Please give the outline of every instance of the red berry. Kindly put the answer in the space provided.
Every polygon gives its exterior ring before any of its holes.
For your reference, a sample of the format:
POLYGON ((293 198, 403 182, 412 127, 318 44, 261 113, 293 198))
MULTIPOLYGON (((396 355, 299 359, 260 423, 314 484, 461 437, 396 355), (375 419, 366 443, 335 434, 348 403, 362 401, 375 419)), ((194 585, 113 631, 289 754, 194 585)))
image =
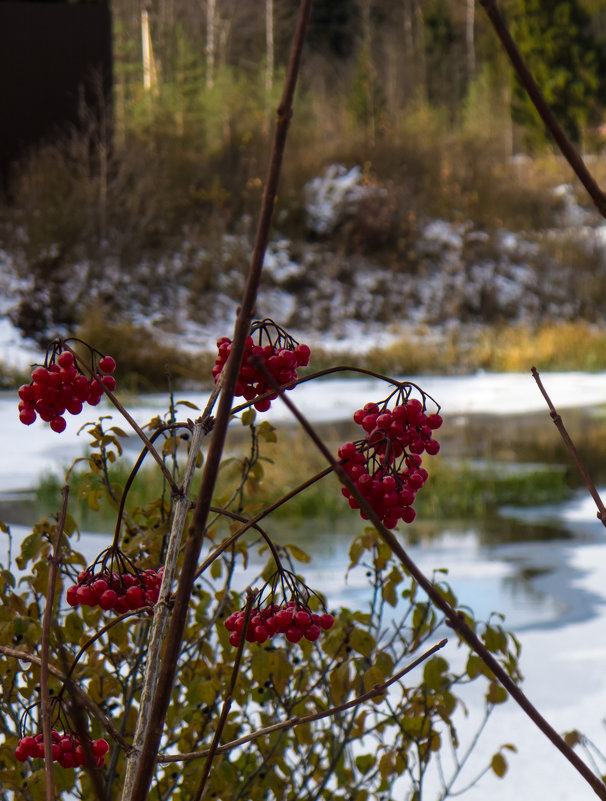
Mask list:
POLYGON ((292 643, 296 643, 300 641, 303 636, 303 630, 295 626, 291 626, 286 630, 285 635, 287 640, 292 643))
POLYGON ((99 367, 100 371, 104 373, 109 374, 114 372, 116 368, 116 363, 114 359, 110 356, 103 356, 99 361, 99 367))
POLYGON ((435 455, 439 452, 440 448, 439 443, 435 440, 429 440, 425 445, 426 452, 430 455, 435 455))
POLYGON ((427 417, 427 424, 431 430, 435 430, 441 427, 443 421, 442 417, 438 414, 432 414, 427 417))
POLYGON ((307 640, 312 642, 316 641, 319 637, 321 633, 321 628, 317 625, 313 624, 308 627, 304 632, 304 636, 307 640))
POLYGON ((402 515, 402 520, 406 523, 412 523, 416 516, 416 511, 411 507, 409 506, 404 508, 402 515))
POLYGON ((112 589, 107 589, 100 595, 98 603, 101 609, 106 610, 113 609, 118 599, 117 593, 112 589))
POLYGON ((116 387, 116 381, 114 377, 110 375, 106 375, 101 378, 102 382, 109 391, 113 392, 116 387))
POLYGON ((309 627, 312 623, 312 618, 309 612, 302 610, 296 612, 294 616, 294 625, 303 630, 309 627))
POLYGON ((50 421, 50 428, 57 433, 60 433, 65 430, 66 426, 66 420, 61 416, 59 415, 55 417, 50 421))
POLYGON ((32 378, 35 383, 42 384, 47 384, 49 380, 49 372, 46 368, 42 367, 37 367, 32 373, 32 378))
POLYGON ((66 599, 68 604, 73 607, 78 606, 80 602, 77 594, 79 589, 77 585, 73 585, 68 588, 66 595, 66 599))
POLYGON ((37 417, 36 413, 33 408, 28 408, 22 410, 19 415, 19 419, 23 424, 27 425, 31 425, 35 421, 37 417))
POLYGON ((57 359, 57 362, 60 367, 66 369, 71 368, 74 364, 74 358, 71 352, 67 351, 63 351, 57 359))
POLYGON ((95 740, 92 744, 92 751, 95 756, 101 756, 107 753, 109 749, 109 746, 106 740, 102 738, 95 740))
POLYGON ((324 630, 328 630, 333 627, 334 623, 334 618, 330 613, 325 613, 320 616, 320 625, 324 630))

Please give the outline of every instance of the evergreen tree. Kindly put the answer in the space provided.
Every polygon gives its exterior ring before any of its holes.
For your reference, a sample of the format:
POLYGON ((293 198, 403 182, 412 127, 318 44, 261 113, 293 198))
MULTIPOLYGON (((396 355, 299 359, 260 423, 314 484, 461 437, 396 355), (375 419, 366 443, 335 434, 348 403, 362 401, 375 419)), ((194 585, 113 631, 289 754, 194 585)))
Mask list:
MULTIPOLYGON (((512 34, 538 85, 569 136, 576 142, 580 141, 587 126, 596 123, 600 117, 600 109, 605 99, 604 80, 606 76, 606 63, 604 43, 597 38, 591 23, 591 17, 578 0, 509 0, 508 17, 512 34)), ((526 143, 532 148, 545 141, 546 135, 541 121, 519 81, 514 76, 512 90, 512 114, 514 122, 524 127, 526 143)))

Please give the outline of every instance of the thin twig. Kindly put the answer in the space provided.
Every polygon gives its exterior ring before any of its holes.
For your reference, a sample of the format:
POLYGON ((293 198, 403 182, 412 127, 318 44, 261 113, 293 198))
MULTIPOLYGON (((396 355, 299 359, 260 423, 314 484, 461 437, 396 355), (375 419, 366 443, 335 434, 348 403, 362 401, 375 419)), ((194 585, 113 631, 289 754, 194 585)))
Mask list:
POLYGON ((311 0, 302 0, 282 97, 278 107, 268 173, 250 266, 232 342, 232 349, 223 371, 224 375, 217 413, 211 437, 197 502, 185 547, 184 560, 166 641, 165 651, 153 700, 152 716, 142 748, 142 754, 132 794, 132 801, 146 801, 154 769, 177 670, 177 655, 181 647, 197 566, 224 447, 234 393, 254 310, 264 262, 288 131, 308 20, 311 10, 311 0))
POLYGON ((510 60, 513 67, 547 129, 553 137, 561 152, 587 191, 601 215, 606 218, 606 195, 600 188, 585 164, 582 158, 567 136, 544 97, 520 53, 498 8, 495 0, 479 0, 491 22, 510 60))
POLYGON ((550 410, 550 416, 559 432, 584 481, 588 490, 595 502, 597 507, 597 517, 606 527, 606 509, 600 495, 583 462, 573 442, 564 425, 561 417, 555 408, 549 396, 544 387, 537 369, 533 365, 531 372, 550 410))
MULTIPOLYGON (((196 575, 197 579, 215 560, 219 556, 229 548, 247 531, 252 528, 256 528, 256 524, 262 519, 284 504, 317 481, 333 472, 333 467, 328 467, 316 474, 264 509, 255 516, 251 518, 239 529, 222 542, 215 550, 211 552, 197 570, 196 575)), ((210 511, 214 510, 216 511, 215 507, 210 507, 210 511)))
POLYGON ((88 727, 86 717, 83 712, 84 708, 80 701, 80 697, 75 684, 68 672, 67 654, 61 636, 61 631, 57 628, 56 633, 59 644, 59 653, 65 673, 65 686, 71 699, 67 710, 77 734, 79 743, 83 750, 85 759, 84 766, 90 777, 92 786, 98 801, 108 801, 108 794, 104 785, 102 773, 97 765, 92 750, 92 740, 88 727))
POLYGON ((113 392, 108 389, 84 360, 79 357, 78 353, 64 342, 64 349, 70 352, 74 357, 79 367, 85 371, 91 379, 96 381, 106 395, 117 410, 130 425, 142 441, 149 452, 158 464, 173 493, 178 494, 178 487, 162 458, 147 436, 128 411, 117 398, 113 392))
POLYGON ((447 624, 453 628, 462 639, 466 641, 493 673, 501 684, 535 724, 583 777, 601 799, 606 800, 606 785, 574 751, 539 712, 465 621, 464 615, 453 608, 444 598, 438 587, 431 582, 408 555, 392 531, 386 528, 376 512, 340 463, 332 455, 309 422, 288 397, 261 364, 256 367, 263 371, 265 380, 279 396, 335 471, 341 481, 348 489, 377 531, 408 572, 424 590, 433 604, 443 612, 447 619, 447 624))
POLYGON ((54 769, 52 747, 51 720, 51 707, 48 682, 49 670, 50 633, 56 584, 61 562, 60 551, 67 512, 69 488, 66 484, 61 491, 63 499, 60 517, 56 527, 56 538, 52 554, 49 558, 50 565, 49 569, 45 607, 43 616, 41 638, 40 690, 42 726, 44 746, 45 770, 45 793, 46 801, 54 801, 55 797, 54 784, 54 769))
POLYGON ((242 633, 238 646, 231 674, 229 686, 225 697, 217 726, 201 775, 197 790, 193 796, 191 801, 199 801, 202 797, 215 754, 216 754, 231 705, 241 663, 243 651, 246 641, 245 634, 248 628, 253 606, 257 597, 257 591, 248 587, 246 591, 247 596, 242 633))
MULTIPOLYGON (((349 701, 322 711, 303 716, 294 716, 275 724, 262 728, 222 745, 217 748, 215 753, 223 753, 272 733, 304 724, 310 723, 328 717, 332 717, 349 709, 360 705, 376 697, 385 695, 389 687, 445 646, 449 640, 443 639, 382 684, 375 684, 371 689, 359 696, 349 701)), ((210 753, 210 748, 205 750, 176 755, 166 755, 158 757, 158 763, 169 763, 205 757, 210 753)))
MULTIPOLYGON (((93 717, 97 719, 112 738, 127 752, 130 750, 130 745, 125 739, 119 731, 96 704, 89 698, 87 694, 76 685, 74 685, 75 691, 81 704, 86 707, 93 717)), ((0 654, 20 661, 24 661, 37 666, 41 666, 41 659, 37 656, 29 652, 2 645, 0 645, 0 654)), ((60 682, 65 682, 67 678, 67 673, 50 664, 48 666, 48 673, 57 678, 60 682)))

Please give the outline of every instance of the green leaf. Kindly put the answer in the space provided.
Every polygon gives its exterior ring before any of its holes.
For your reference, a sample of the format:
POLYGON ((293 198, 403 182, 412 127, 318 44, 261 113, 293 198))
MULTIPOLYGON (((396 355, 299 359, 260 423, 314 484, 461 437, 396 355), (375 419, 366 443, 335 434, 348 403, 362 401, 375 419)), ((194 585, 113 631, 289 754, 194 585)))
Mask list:
POLYGON ((70 612, 65 616, 63 623, 63 631, 64 637, 69 642, 74 644, 78 643, 84 631, 84 625, 80 616, 74 612, 70 612))
POLYGON ((290 551, 292 556, 299 562, 308 563, 311 561, 311 557, 305 552, 297 546, 292 544, 284 546, 290 551))
POLYGON ((241 421, 243 426, 250 426, 254 424, 256 417, 256 412, 254 408, 249 408, 242 413, 241 417, 241 421))
POLYGON ((277 437, 275 428, 267 421, 263 421, 257 428, 257 432, 260 437, 267 442, 274 443, 272 442, 277 442, 277 437))
POLYGON ((427 687, 431 690, 437 691, 437 690, 441 689, 445 682, 444 674, 448 669, 449 666, 447 661, 443 657, 435 656, 425 663, 424 670, 424 680, 427 687))
POLYGON ((222 562, 220 558, 216 558, 212 563, 210 567, 210 574, 212 578, 217 579, 221 577, 222 571, 222 562))
POLYGON ((507 762, 504 757, 500 752, 496 752, 492 758, 491 763, 491 768, 496 775, 500 778, 504 776, 507 770, 507 762))
POLYGON ((494 681, 490 683, 486 696, 487 703, 498 704, 506 702, 508 698, 508 694, 504 687, 494 681))
POLYGON ((349 663, 344 662, 329 673, 329 681, 333 697, 335 704, 339 704, 345 701, 350 693, 351 689, 349 671, 349 663))
POLYGON ((394 753, 390 751, 383 754, 379 761, 379 772, 382 779, 385 780, 389 778, 393 773, 395 769, 395 764, 394 753))
POLYGON ((42 542, 41 534, 37 532, 34 532, 23 539, 20 554, 16 559, 16 563, 20 570, 25 569, 27 563, 35 558, 39 554, 42 542))
POLYGON ((356 757, 355 762, 356 766, 360 772, 364 775, 368 773, 373 767, 376 759, 375 755, 371 754, 366 754, 356 757))
POLYGON ((394 666, 393 658, 385 651, 377 651, 375 655, 375 664, 377 668, 381 673, 384 681, 392 675, 394 666))
POLYGON ((366 546, 361 538, 357 536, 352 542, 350 546, 349 553, 350 562, 349 569, 357 565, 360 558, 366 549, 366 546))
MULTIPOLYGON (((191 409, 195 410, 199 410, 199 407, 197 405, 190 401, 184 400, 180 400, 175 403, 175 407, 180 406, 184 406, 191 409)), ((110 429, 113 430, 115 429, 110 429)))
POLYGON ((396 585, 390 581, 389 581, 383 585, 382 590, 382 594, 383 600, 393 607, 397 605, 396 585))
POLYGON ((361 629, 354 628, 349 637, 349 643, 353 649, 364 656, 369 656, 374 648, 376 644, 375 640, 369 632, 361 629))
MULTIPOLYGON (((363 681, 364 691, 368 692, 376 685, 381 685, 384 681, 384 677, 381 671, 376 666, 372 666, 365 671, 363 681)), ((381 701, 381 695, 376 697, 381 701)))

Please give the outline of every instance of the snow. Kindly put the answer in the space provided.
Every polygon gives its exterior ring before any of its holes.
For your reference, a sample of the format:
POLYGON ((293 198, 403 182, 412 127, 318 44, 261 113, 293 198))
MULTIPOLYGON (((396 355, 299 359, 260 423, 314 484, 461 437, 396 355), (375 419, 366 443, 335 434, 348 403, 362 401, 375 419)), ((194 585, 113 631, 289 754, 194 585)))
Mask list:
MULTIPOLYGON (((17 399, 15 393, 1 393, 0 398, 0 427, 4 452, 11 459, 4 459, 0 468, 0 479, 4 492, 27 489, 45 472, 60 473, 71 461, 85 452, 86 434, 77 434, 84 423, 96 420, 100 413, 107 416, 104 426, 117 425, 128 428, 117 414, 103 402, 94 409, 87 407, 85 412, 76 418, 67 416, 67 429, 59 436, 39 420, 26 429, 17 418, 17 399)), ((530 374, 509 374, 479 373, 471 376, 425 377, 411 377, 407 379, 418 385, 441 405, 441 410, 446 419, 473 414, 509 415, 543 411, 548 414, 543 398, 530 374)), ((314 423, 328 423, 349 420, 355 410, 370 400, 379 401, 390 393, 390 385, 371 378, 338 378, 303 383, 288 395, 303 414, 314 423)), ((557 409, 592 406, 606 403, 606 373, 548 373, 541 377, 557 409)), ((132 399, 129 410, 139 425, 144 425, 153 417, 166 411, 168 398, 162 395, 150 395, 132 399)), ((274 424, 292 422, 291 414, 283 403, 274 400, 271 410, 262 416, 274 424)), ((203 409, 209 396, 208 392, 179 392, 176 400, 188 400, 203 409)), ((187 414, 193 416, 194 412, 188 409, 187 414)))

